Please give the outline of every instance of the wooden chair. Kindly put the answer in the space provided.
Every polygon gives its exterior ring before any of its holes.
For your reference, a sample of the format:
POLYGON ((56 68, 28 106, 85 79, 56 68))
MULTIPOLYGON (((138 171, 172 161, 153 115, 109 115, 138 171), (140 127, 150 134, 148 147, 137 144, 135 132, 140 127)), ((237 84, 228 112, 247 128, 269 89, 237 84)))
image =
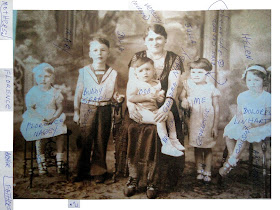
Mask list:
MULTIPOLYGON (((29 187, 32 188, 33 179, 34 175, 34 171, 37 167, 34 166, 34 159, 36 162, 35 142, 36 141, 31 141, 31 146, 30 155, 31 156, 27 157, 27 144, 30 142, 25 141, 24 150, 24 177, 26 177, 27 165, 27 161, 30 161, 29 178, 30 182, 29 187)), ((56 142, 52 139, 54 138, 49 138, 47 142, 45 144, 45 153, 46 163, 47 167, 51 167, 55 166, 56 168, 56 158, 54 154, 55 149, 54 149, 53 145, 56 142)), ((66 158, 66 162, 64 163, 65 171, 65 175, 68 182, 69 178, 69 150, 70 136, 73 132, 71 130, 67 129, 67 133, 66 135, 67 139, 66 158)))
MULTIPOLYGON (((261 158, 258 156, 254 155, 255 151, 253 148, 253 144, 251 142, 249 145, 249 160, 247 161, 240 161, 239 164, 243 166, 243 164, 247 166, 249 174, 249 176, 255 179, 259 178, 258 175, 258 171, 261 171, 262 173, 263 188, 262 195, 264 198, 268 198, 268 189, 269 185, 268 184, 268 179, 270 175, 271 177, 271 169, 268 169, 266 156, 267 148, 267 144, 271 144, 271 137, 267 137, 266 139, 260 142, 262 151, 262 158, 261 156, 262 162, 262 167, 257 164, 253 164, 254 160, 254 158, 261 158)), ((228 154, 227 146, 224 150, 223 155, 221 166, 222 167, 227 158, 228 154)), ((222 181, 221 176, 219 182, 221 185, 222 181)))

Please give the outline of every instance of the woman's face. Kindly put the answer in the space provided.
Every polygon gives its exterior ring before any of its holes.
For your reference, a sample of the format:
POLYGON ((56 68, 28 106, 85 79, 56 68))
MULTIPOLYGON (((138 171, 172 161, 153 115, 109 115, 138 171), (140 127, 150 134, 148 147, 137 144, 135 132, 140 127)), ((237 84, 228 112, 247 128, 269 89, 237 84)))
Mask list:
POLYGON ((259 77, 258 76, 253 74, 253 72, 248 71, 246 77, 246 84, 249 90, 256 93, 262 92, 263 88, 263 79, 259 77))
POLYGON ((165 37, 159 34, 157 34, 153 31, 151 29, 148 33, 147 37, 145 39, 145 44, 150 52, 155 53, 159 53, 163 52, 164 47, 166 43, 166 41, 165 37))
POLYGON ((98 42, 98 41, 94 41, 90 43, 90 46, 89 57, 92 58, 94 63, 105 63, 109 55, 109 48, 104 44, 98 42))

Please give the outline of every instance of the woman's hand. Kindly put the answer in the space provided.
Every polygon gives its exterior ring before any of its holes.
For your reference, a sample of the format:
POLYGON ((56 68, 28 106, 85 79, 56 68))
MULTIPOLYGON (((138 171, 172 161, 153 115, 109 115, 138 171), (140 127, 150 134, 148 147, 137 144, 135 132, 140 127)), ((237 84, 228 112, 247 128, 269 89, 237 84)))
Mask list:
POLYGON ((185 109, 189 109, 190 107, 189 101, 185 98, 182 100, 181 106, 185 109))
POLYGON ((157 94, 157 100, 156 98, 157 102, 162 103, 164 101, 165 97, 165 92, 166 91, 162 90, 158 92, 160 93, 157 94))
POLYGON ((164 109, 163 108, 165 104, 157 111, 156 110, 156 114, 154 120, 158 123, 162 122, 167 120, 168 116, 169 110, 167 111, 164 109))
POLYGON ((129 117, 133 120, 138 123, 140 123, 142 119, 142 116, 138 111, 135 104, 131 103, 128 107, 129 115, 129 117))
POLYGON ((80 123, 80 113, 77 111, 75 111, 74 114, 73 120, 78 126, 80 123))

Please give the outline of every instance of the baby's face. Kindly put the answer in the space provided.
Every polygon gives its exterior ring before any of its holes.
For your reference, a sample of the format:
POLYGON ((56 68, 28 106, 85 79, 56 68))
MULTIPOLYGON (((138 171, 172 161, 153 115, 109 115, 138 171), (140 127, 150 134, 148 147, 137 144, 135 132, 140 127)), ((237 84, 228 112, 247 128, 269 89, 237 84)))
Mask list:
POLYGON ((204 83, 206 80, 206 72, 207 74, 206 70, 202 69, 191 69, 191 79, 197 84, 204 83))
POLYGON ((99 41, 93 41, 95 42, 91 42, 90 47, 89 57, 93 59, 94 62, 99 63, 105 63, 109 55, 109 48, 104 44, 97 42, 99 41))
POLYGON ((53 74, 47 72, 43 70, 43 71, 38 72, 35 76, 36 84, 37 82, 38 86, 43 88, 48 89, 50 88, 53 81, 53 74))
POLYGON ((150 63, 148 62, 144 64, 137 68, 136 67, 135 73, 137 78, 141 81, 148 82, 152 80, 154 76, 154 66, 150 63))
POLYGON ((259 77, 258 76, 253 74, 253 72, 248 71, 246 77, 246 84, 249 90, 255 92, 261 92, 263 89, 263 79, 259 77))

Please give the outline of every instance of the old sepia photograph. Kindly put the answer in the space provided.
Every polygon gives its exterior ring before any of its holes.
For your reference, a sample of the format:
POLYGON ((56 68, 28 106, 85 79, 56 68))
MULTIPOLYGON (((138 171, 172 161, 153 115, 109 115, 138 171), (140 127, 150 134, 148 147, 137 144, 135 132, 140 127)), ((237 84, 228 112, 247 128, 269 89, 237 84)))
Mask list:
POLYGON ((271 199, 271 10, 232 10, 184 11, 155 11, 152 4, 130 1, 134 11, 108 10, 14 10, 13 16, 14 20, 14 89, 13 176, 14 180, 13 197, 17 199, 29 198, 80 199, 271 199))

